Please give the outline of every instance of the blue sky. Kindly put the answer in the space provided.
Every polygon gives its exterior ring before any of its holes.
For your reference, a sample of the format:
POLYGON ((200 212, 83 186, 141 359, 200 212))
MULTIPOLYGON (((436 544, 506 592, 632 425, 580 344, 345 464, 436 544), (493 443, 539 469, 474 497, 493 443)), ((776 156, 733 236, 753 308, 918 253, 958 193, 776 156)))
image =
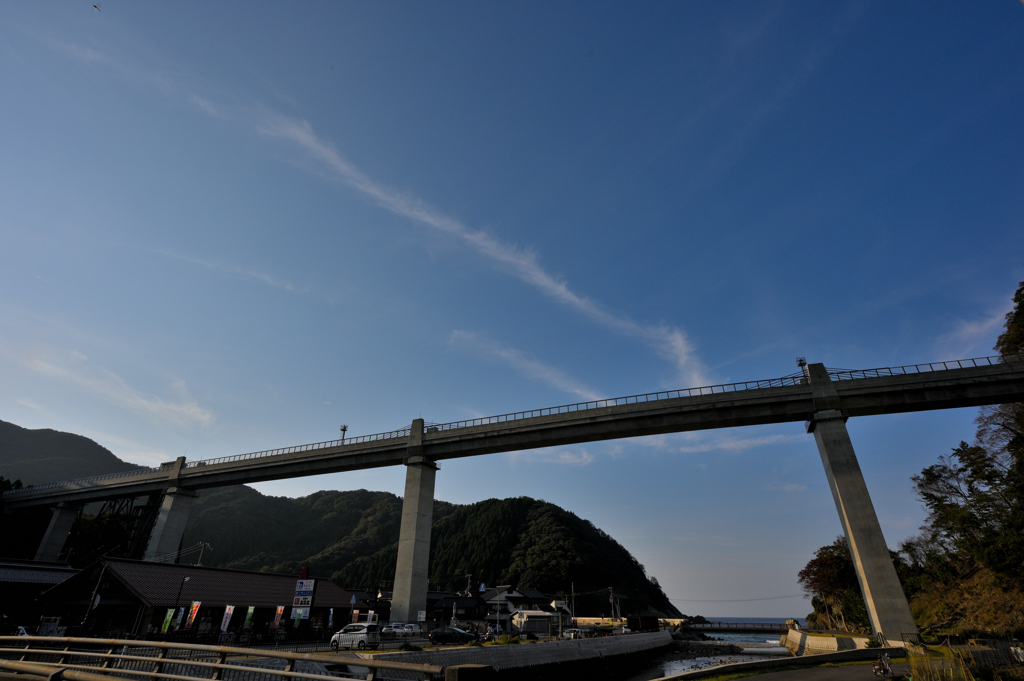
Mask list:
MULTIPOLYGON (((0 418, 31 428, 53 428, 87 435, 127 460, 151 465, 177 457, 208 458, 336 438, 342 422, 357 436, 399 428, 418 418, 441 422, 613 396, 790 374, 798 355, 831 367, 864 368, 989 355, 1024 269, 1024 4, 1009 0, 987 3, 128 3, 8 3, 0 35, 0 418)), ((631 550, 684 612, 727 616, 802 616, 811 609, 796 584, 796 572, 841 530, 812 437, 792 424, 603 443, 443 462, 436 496, 457 503, 520 495, 546 499, 589 519, 631 550)), ((849 427, 890 546, 914 533, 924 517, 908 478, 973 434, 974 409, 851 420, 849 427)), ((267 494, 299 496, 323 489, 403 490, 403 470, 389 469, 260 484, 267 494)))

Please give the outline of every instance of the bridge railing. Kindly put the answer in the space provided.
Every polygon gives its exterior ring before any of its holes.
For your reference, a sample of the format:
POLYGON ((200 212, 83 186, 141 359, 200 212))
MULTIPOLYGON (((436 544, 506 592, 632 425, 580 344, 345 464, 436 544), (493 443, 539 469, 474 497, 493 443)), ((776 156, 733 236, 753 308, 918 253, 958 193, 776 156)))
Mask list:
POLYGON ((348 445, 367 443, 398 438, 409 438, 411 427, 406 428, 388 432, 328 441, 323 442, 249 453, 204 460, 187 462, 185 468, 192 468, 201 466, 243 461, 281 455, 310 451, 348 445))
POLYGON ((900 366, 861 370, 827 369, 831 380, 849 380, 890 376, 908 375, 957 369, 972 368, 997 365, 1012 362, 1024 361, 1024 355, 1016 355, 996 356, 900 366))
MULTIPOLYGON (((664 391, 576 403, 553 407, 432 425, 425 427, 427 433, 490 425, 532 418, 604 408, 672 399, 800 385, 808 383, 803 371, 779 378, 763 380, 722 384, 694 388, 664 391)), ((1009 361, 1019 361, 1022 357, 1016 356, 999 356, 864 370, 827 369, 831 378, 837 380, 909 374, 963 368, 995 365, 1009 361)))
POLYGON ((164 467, 141 467, 137 469, 118 473, 96 476, 68 481, 63 481, 29 486, 14 490, 10 490, 3 493, 3 496, 11 496, 30 491, 34 492, 54 488, 66 487, 73 484, 87 483, 127 477, 131 477, 158 472, 164 467))
POLYGON ((27 680, 58 679, 64 677, 73 681, 111 681, 121 679, 181 681, 185 679, 207 679, 225 681, 327 681, 338 678, 370 679, 383 670, 404 671, 403 678, 440 679, 445 671, 441 666, 384 661, 332 654, 313 654, 282 651, 254 651, 250 649, 164 642, 54 637, 5 637, 0 637, 0 669, 25 675, 27 680))
POLYGON ((435 424, 425 427, 425 433, 436 432, 496 424, 546 416, 557 415, 632 404, 640 404, 687 397, 701 396, 799 385, 806 383, 806 378, 801 373, 779 378, 745 382, 722 384, 693 388, 664 391, 575 403, 553 407, 524 411, 441 424, 435 424))
POLYGON ((788 629, 787 625, 783 623, 773 623, 757 622, 753 623, 731 622, 708 622, 704 623, 689 623, 680 626, 687 629, 708 630, 733 629, 755 629, 767 631, 784 631, 788 629))
MULTIPOLYGON (((533 418, 673 399, 793 386, 806 384, 807 379, 802 371, 779 378, 723 384, 603 399, 439 424, 424 424, 425 434, 513 422, 533 418)), ((887 376, 892 376, 996 365, 1011 362, 1024 361, 1024 355, 996 356, 862 370, 827 369, 831 378, 838 381, 887 376)), ((246 461, 288 454, 409 437, 410 427, 368 435, 202 460, 185 462, 186 468, 246 461)), ((157 467, 74 480, 35 485, 5 492, 3 496, 12 497, 22 493, 61 488, 71 485, 141 475, 159 471, 163 467, 157 467)))

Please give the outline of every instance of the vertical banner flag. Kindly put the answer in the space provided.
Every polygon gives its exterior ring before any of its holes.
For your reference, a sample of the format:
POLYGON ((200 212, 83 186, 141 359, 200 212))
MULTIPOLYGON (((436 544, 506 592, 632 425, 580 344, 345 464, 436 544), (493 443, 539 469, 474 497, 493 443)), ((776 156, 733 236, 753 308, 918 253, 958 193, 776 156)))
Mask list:
POLYGON ((273 628, 278 628, 280 624, 284 612, 285 606, 277 606, 275 618, 273 624, 273 628))
POLYGON ((334 610, 333 608, 329 609, 328 630, 333 629, 334 610))
POLYGON ((173 608, 168 609, 161 629, 161 633, 167 633, 168 631, 175 612, 173 608))
POLYGON ((359 609, 356 609, 352 610, 352 622, 358 622, 359 613, 359 609))
POLYGON ((190 610, 185 626, 186 629, 190 629, 197 615, 199 609, 201 605, 201 601, 193 601, 190 610))
POLYGON ((235 605, 226 605, 220 628, 222 632, 227 632, 233 613, 235 605))
POLYGON ((174 624, 174 630, 176 631, 180 628, 182 620, 184 616, 185 608, 181 606, 178 610, 174 624))
POLYGON ((252 620, 255 608, 255 606, 249 606, 245 620, 243 626, 244 630, 252 627, 252 620))

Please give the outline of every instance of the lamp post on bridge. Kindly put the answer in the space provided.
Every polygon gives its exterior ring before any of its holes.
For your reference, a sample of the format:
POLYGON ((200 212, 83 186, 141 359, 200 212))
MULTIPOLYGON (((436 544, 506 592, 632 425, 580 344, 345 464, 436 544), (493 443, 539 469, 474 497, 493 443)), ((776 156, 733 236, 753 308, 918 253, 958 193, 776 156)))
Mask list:
POLYGON ((340 426, 341 436, 341 441, 343 445, 345 443, 344 442, 346 434, 348 428, 347 424, 344 424, 340 426))

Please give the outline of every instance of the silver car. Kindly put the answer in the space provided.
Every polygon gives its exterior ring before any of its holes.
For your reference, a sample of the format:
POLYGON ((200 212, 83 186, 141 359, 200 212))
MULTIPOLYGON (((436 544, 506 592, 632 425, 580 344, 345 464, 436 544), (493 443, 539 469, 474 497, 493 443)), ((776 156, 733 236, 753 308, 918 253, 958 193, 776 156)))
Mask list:
POLYGON ((367 648, 374 649, 378 648, 380 644, 380 637, 378 625, 374 623, 358 623, 348 625, 334 635, 331 640, 331 648, 336 651, 340 649, 357 649, 362 650, 367 648))

